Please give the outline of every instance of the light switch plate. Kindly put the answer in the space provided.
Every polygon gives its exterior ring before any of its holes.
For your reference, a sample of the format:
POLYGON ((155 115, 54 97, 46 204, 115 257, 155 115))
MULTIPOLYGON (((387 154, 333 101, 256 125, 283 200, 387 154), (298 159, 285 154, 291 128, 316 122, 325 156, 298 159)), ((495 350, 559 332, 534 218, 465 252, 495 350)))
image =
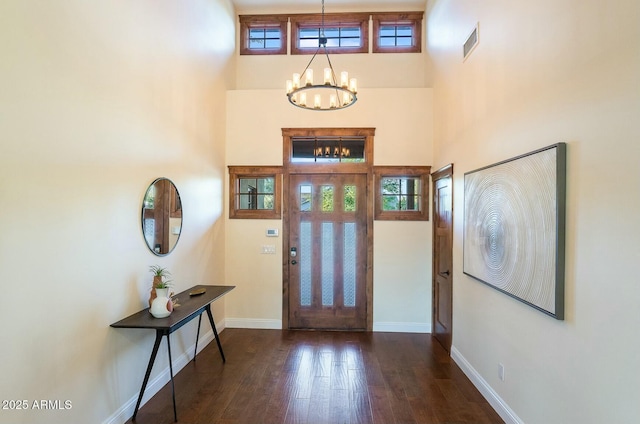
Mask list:
POLYGON ((263 245, 262 248, 262 254, 275 254, 276 252, 276 246, 274 245, 263 245))

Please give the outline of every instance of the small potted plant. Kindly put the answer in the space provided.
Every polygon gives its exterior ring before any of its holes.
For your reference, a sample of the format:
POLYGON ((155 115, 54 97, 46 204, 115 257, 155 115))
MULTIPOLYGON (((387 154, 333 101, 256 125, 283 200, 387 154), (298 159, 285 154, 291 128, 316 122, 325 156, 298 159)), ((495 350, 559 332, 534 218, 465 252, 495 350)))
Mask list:
POLYGON ((169 289, 171 281, 165 278, 171 275, 171 274, 167 269, 158 265, 153 265, 155 266, 150 266, 150 271, 153 275, 153 279, 151 291, 149 301, 149 307, 157 295, 156 289, 169 289))

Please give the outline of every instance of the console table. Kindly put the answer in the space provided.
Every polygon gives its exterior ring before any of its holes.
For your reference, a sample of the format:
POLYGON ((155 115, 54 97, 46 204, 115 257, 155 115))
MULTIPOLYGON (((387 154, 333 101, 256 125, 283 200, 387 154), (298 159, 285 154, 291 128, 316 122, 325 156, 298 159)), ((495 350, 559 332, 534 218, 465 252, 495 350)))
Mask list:
POLYGON ((167 342, 173 401, 174 418, 177 422, 177 415, 170 343, 169 335, 196 317, 199 317, 195 346, 194 361, 196 356, 202 313, 206 311, 223 361, 225 363, 225 358, 216 328, 211 310, 211 303, 235 288, 235 286, 197 285, 173 296, 178 298, 179 305, 167 318, 154 318, 147 308, 117 322, 110 327, 121 328, 152 329, 156 331, 156 338, 132 419, 135 420, 163 335, 167 337, 167 342), (188 294, 199 289, 206 289, 203 294, 192 296, 188 294))

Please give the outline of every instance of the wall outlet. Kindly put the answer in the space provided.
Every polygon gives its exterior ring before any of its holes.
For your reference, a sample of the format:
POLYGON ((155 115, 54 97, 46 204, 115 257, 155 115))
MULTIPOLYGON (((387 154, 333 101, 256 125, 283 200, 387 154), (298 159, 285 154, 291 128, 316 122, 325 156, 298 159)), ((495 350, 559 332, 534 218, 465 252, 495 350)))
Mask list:
POLYGON ((505 379, 505 369, 503 364, 499 363, 498 366, 498 376, 501 381, 504 381, 505 379))

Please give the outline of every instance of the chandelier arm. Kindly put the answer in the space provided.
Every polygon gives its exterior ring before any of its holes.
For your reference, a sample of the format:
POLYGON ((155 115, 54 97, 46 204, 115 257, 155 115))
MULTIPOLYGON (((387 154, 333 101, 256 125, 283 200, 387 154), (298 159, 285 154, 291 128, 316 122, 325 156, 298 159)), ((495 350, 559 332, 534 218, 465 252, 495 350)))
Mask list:
POLYGON ((327 50, 326 45, 324 48, 324 52, 328 63, 331 70, 333 81, 333 85, 336 86, 338 85, 337 78, 328 53, 327 50))
POLYGON ((304 76, 305 72, 308 70, 312 63, 318 53, 320 49, 320 46, 313 55, 311 59, 308 63, 305 68, 300 75, 302 76, 300 77, 304 76))

